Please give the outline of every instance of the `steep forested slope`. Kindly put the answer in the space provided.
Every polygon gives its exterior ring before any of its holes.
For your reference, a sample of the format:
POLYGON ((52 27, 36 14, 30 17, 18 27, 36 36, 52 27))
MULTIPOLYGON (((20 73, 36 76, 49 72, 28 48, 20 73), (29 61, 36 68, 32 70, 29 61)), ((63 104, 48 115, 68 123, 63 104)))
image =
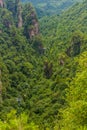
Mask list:
POLYGON ((66 12, 59 16, 43 17, 38 24, 37 16, 35 10, 32 5, 27 3, 22 7, 18 0, 17 3, 7 1, 7 6, 4 8, 0 8, 0 117, 1 119, 0 124, 1 130, 7 130, 13 129, 18 130, 20 129, 27 130, 31 129, 36 130, 42 130, 47 128, 49 130, 53 129, 56 130, 82 130, 87 128, 87 104, 86 97, 87 81, 86 83, 87 75, 87 31, 86 27, 87 19, 87 11, 86 9, 87 5, 86 1, 81 4, 77 4, 71 8, 66 12), (22 22, 21 26, 19 26, 19 22, 22 22), (12 3, 13 7, 14 8, 10 8, 12 3), (40 24, 40 30, 38 29, 40 24))
POLYGON ((54 52, 54 56, 52 57, 56 57, 56 56, 60 51, 61 50, 65 51, 68 55, 69 56, 73 58, 73 62, 71 61, 73 67, 72 73, 71 71, 71 67, 68 66, 68 69, 72 75, 73 72, 75 72, 75 74, 72 78, 68 79, 72 82, 68 84, 69 88, 67 89, 66 90, 66 100, 68 105, 66 105, 66 107, 60 111, 62 119, 61 123, 59 122, 60 125, 57 127, 65 130, 69 129, 70 130, 78 129, 78 130, 82 129, 87 129, 86 125, 87 123, 86 117, 87 115, 87 106, 86 97, 87 83, 86 78, 87 80, 87 60, 86 62, 87 58, 87 26, 86 28, 87 20, 87 1, 86 1, 81 4, 77 4, 64 13, 59 17, 60 16, 54 16, 49 18, 45 17, 41 19, 41 28, 42 32, 45 37, 46 41, 49 42, 48 38, 49 39, 50 39, 52 55, 53 55, 54 52), (77 68, 73 68, 76 67, 75 63, 77 64, 77 68), (73 44, 74 42, 75 44, 75 45, 73 44), (78 42, 78 46, 77 44, 78 42), (73 52, 74 50, 74 54, 73 52))
POLYGON ((72 37, 72 34, 77 31, 80 31, 85 34, 87 33, 86 25, 87 23, 87 19, 86 12, 87 14, 86 6, 87 8, 87 3, 86 1, 82 4, 77 4, 64 13, 60 16, 42 17, 44 18, 40 19, 40 26, 42 34, 45 36, 45 39, 49 39, 51 43, 52 41, 56 43, 57 46, 57 41, 58 41, 62 42, 62 40, 64 44, 64 41, 66 46, 69 45, 65 43, 69 43, 70 37, 72 37))

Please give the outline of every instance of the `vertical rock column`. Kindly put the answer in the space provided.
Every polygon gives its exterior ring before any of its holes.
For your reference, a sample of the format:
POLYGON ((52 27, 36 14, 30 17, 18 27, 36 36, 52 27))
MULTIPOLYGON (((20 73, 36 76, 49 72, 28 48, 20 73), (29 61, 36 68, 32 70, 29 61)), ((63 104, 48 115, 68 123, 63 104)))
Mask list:
POLYGON ((28 30, 30 39, 35 36, 39 34, 39 29, 38 20, 36 16, 36 14, 33 10, 31 14, 30 15, 31 23, 30 27, 32 27, 28 29, 30 30, 28 30))
POLYGON ((0 0, 0 7, 2 7, 3 9, 4 5, 4 1, 2 0, 0 0))
POLYGON ((18 28, 21 28, 23 24, 22 17, 22 8, 20 2, 18 5, 18 28))

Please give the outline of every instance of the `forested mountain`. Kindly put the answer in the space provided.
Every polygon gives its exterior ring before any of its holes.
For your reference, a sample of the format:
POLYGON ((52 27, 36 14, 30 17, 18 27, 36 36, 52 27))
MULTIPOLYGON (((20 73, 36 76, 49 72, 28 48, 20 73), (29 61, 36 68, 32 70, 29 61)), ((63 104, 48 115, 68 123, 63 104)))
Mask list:
POLYGON ((41 17, 45 15, 49 15, 48 16, 55 14, 60 14, 60 13, 68 8, 74 4, 78 2, 82 2, 82 0, 22 0, 22 2, 29 2, 33 3, 33 4, 36 8, 36 10, 38 14, 39 17, 41 17))
POLYGON ((40 29, 42 34, 44 35, 45 39, 49 39, 51 41, 49 42, 54 41, 57 43, 57 41, 61 41, 61 42, 63 41, 64 43, 64 40, 66 44, 67 42, 66 46, 67 46, 69 42, 66 40, 70 40, 70 36, 72 36, 72 34, 76 31, 80 31, 86 34, 87 33, 86 22, 87 24, 86 14, 87 12, 86 11, 87 3, 86 2, 82 2, 84 3, 77 4, 72 7, 60 16, 55 15, 55 16, 48 17, 46 16, 41 19, 40 20, 40 29))
MULTIPOLYGON (((59 15, 49 16, 44 16, 38 20, 36 12, 33 6, 29 3, 23 4, 18 0, 0 0, 0 130, 87 130, 87 67, 87 6, 87 1, 81 2, 74 5, 65 12, 59 15)), ((46 0, 42 2, 47 2, 46 0)))

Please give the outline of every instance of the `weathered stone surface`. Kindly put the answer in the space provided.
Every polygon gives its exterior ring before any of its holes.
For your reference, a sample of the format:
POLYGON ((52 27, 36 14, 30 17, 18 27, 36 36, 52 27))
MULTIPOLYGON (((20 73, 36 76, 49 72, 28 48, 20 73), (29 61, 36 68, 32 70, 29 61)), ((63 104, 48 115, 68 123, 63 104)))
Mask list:
POLYGON ((37 20, 35 12, 32 12, 30 17, 32 18, 31 24, 32 22, 32 27, 33 28, 29 29, 29 36, 31 39, 34 35, 35 36, 39 34, 39 27, 38 20, 37 20))
POLYGON ((3 9, 4 5, 4 1, 2 0, 0 0, 0 7, 2 7, 3 9))
POLYGON ((22 8, 20 4, 19 3, 18 10, 18 28, 21 28, 23 26, 22 13, 22 8))

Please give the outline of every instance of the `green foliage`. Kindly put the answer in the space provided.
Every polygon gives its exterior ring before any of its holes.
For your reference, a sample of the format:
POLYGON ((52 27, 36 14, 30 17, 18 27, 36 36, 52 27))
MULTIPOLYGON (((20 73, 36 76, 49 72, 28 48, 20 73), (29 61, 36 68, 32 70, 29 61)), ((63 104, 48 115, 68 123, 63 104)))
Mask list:
POLYGON ((8 113, 4 122, 2 121, 0 121, 0 130, 12 130, 10 129, 19 130, 38 130, 38 126, 36 126, 33 122, 29 123, 28 120, 28 116, 24 113, 18 116, 17 115, 15 110, 11 111, 9 114, 8 113))
POLYGON ((30 32, 30 31, 34 30, 35 27, 34 26, 35 22, 38 22, 37 16, 34 8, 32 5, 33 4, 28 3, 24 5, 23 10, 23 14, 24 28, 24 32, 27 37, 30 38, 30 35, 29 37, 30 34, 29 35, 30 32))
POLYGON ((63 125, 63 129, 67 129, 65 128, 73 130, 76 129, 76 130, 79 129, 83 129, 87 128, 86 126, 87 124, 87 100, 86 96, 87 88, 87 81, 86 83, 87 76, 87 72, 86 74, 87 70, 86 64, 87 62, 87 54, 85 51, 78 59, 78 65, 79 63, 78 67, 77 72, 75 77, 69 85, 69 88, 67 90, 67 99, 66 99, 68 104, 66 108, 62 111, 63 115, 62 123, 63 125), (83 56, 84 58, 84 59, 82 58, 83 56))
MULTIPOLYGON (((81 130, 79 129, 85 130, 87 127, 87 80, 87 31, 86 27, 87 17, 86 6, 87 8, 87 1, 77 4, 63 14, 59 16, 43 17, 40 21, 40 28, 42 35, 38 34, 30 39, 28 34, 30 30, 34 29, 32 22, 33 21, 37 22, 38 20, 34 9, 31 4, 27 4, 23 5, 22 15, 23 17, 23 26, 21 29, 16 27, 17 17, 17 7, 15 13, 15 17, 9 5, 9 9, 0 8, 0 119, 1 117, 0 124, 1 130, 21 129, 26 130, 41 130, 45 129, 50 130, 54 129, 55 130, 81 130), (5 21, 10 22, 13 24, 9 27, 6 27, 5 21), (13 110, 14 108, 17 112, 17 113, 13 110), (67 50, 69 51, 67 54, 67 50), (27 113, 27 115, 23 113, 27 113)), ((12 6, 18 7, 18 3, 14 3, 16 4, 12 6)), ((10 5, 11 3, 6 2, 10 5)))
MULTIPOLYGON (((87 3, 86 1, 84 2, 79 4, 79 3, 74 6, 62 14, 63 15, 58 16, 44 17, 41 19, 40 20, 40 30, 44 36, 47 42, 51 44, 52 46, 53 44, 52 48, 56 46, 57 49, 58 47, 60 51, 62 49, 64 52, 64 48, 65 49, 72 45, 71 44, 72 35, 76 33, 74 32, 80 32, 81 35, 83 35, 87 34, 86 23, 87 22, 86 13, 87 13, 86 8, 87 3), (81 34, 82 33, 84 34, 81 34)), ((86 44, 85 45, 86 47, 86 44)))
POLYGON ((1 28, 0 26, 1 30, 3 26, 3 29, 7 30, 4 28, 8 28, 15 23, 13 21, 12 13, 6 9, 0 9, 0 20, 1 28))
POLYGON ((82 43, 84 38, 83 37, 83 33, 79 32, 75 32, 72 37, 71 41, 71 45, 67 50, 67 55, 72 56, 72 57, 80 54, 81 48, 82 43))

